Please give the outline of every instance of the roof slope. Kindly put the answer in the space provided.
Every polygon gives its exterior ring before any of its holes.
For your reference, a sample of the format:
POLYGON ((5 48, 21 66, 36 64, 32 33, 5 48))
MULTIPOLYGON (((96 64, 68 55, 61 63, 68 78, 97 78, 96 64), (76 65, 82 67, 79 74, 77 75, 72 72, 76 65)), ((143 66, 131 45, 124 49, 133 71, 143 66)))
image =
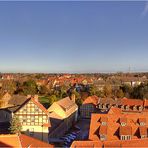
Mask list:
POLYGON ((35 138, 27 136, 27 135, 22 134, 19 136, 22 147, 31 147, 29 148, 37 147, 35 148, 39 147, 37 148, 42 147, 49 147, 47 148, 51 147, 55 147, 54 146, 45 142, 39 140, 35 138))

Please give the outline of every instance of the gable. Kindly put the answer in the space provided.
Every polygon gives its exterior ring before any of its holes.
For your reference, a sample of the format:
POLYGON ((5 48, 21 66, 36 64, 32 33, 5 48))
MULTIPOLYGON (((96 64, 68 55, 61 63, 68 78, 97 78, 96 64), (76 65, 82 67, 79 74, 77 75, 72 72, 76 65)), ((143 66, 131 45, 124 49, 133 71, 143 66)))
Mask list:
POLYGON ((22 123, 22 125, 43 125, 44 123, 48 123, 48 115, 31 100, 30 100, 15 113, 19 118, 22 123))

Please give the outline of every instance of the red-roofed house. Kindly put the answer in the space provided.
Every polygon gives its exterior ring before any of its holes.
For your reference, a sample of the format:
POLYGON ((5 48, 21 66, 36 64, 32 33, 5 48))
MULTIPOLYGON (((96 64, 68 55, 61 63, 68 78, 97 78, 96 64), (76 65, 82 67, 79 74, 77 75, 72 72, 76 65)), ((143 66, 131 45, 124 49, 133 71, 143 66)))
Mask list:
POLYGON ((148 112, 144 112, 144 110, 142 113, 136 112, 138 113, 128 113, 124 112, 118 113, 113 112, 108 114, 92 114, 91 119, 90 129, 89 134, 89 140, 94 140, 92 141, 100 140, 101 142, 101 138, 99 133, 98 130, 100 127, 101 126, 106 126, 105 128, 103 127, 104 130, 102 131, 107 131, 106 139, 109 140, 125 140, 136 139, 147 138, 148 136, 147 132, 148 126, 148 122, 147 124, 148 118, 148 112), (101 123, 106 122, 106 124, 103 124, 101 123))
POLYGON ((95 96, 90 96, 85 99, 81 107, 80 108, 80 114, 82 118, 90 118, 92 113, 95 113, 97 110, 97 108, 96 108, 99 102, 99 98, 98 97, 94 95, 95 96))

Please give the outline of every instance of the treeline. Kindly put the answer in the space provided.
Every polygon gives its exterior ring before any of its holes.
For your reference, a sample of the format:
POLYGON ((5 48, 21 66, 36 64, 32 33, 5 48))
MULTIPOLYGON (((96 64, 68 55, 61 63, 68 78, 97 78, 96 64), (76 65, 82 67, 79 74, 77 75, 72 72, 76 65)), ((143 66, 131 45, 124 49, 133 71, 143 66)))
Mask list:
POLYGON ((124 84, 117 88, 115 88, 111 85, 110 84, 106 84, 102 90, 99 90, 96 86, 92 85, 90 87, 90 95, 97 95, 99 97, 106 97, 119 98, 128 97, 126 98, 141 99, 148 99, 148 83, 140 83, 142 84, 133 87, 129 85, 124 84))
POLYGON ((29 95, 33 95, 38 94, 40 99, 41 103, 48 103, 50 105, 54 102, 58 100, 67 96, 67 91, 69 87, 64 85, 62 86, 56 87, 58 88, 54 88, 44 85, 38 86, 35 81, 36 80, 31 79, 23 82, 22 82, 10 80, 6 80, 2 82, 1 81, 0 91, 0 95, 1 97, 7 92, 12 95, 25 95, 25 96, 29 95))

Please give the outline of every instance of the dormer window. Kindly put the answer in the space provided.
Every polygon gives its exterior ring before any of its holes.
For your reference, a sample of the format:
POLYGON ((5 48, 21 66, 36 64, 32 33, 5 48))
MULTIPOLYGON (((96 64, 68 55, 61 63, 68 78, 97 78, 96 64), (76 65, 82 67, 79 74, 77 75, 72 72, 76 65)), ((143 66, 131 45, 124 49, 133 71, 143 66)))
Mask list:
POLYGON ((142 111, 143 110, 143 106, 141 104, 138 109, 140 110, 138 111, 142 111))
POLYGON ((99 134, 101 142, 102 141, 107 140, 107 126, 103 126, 101 125, 99 129, 99 134))
POLYGON ((146 138, 147 138, 147 127, 143 126, 140 126, 139 128, 139 132, 141 139, 146 138))
POLYGON ((120 117, 120 122, 121 126, 126 126, 127 124, 127 118, 123 118, 125 117, 121 118, 120 117))
POLYGON ((123 122, 122 121, 121 126, 126 126, 126 124, 127 123, 123 122))
POLYGON ((131 140, 132 136, 132 128, 129 126, 120 126, 119 132, 120 140, 131 140))
POLYGON ((139 125, 141 126, 145 126, 146 124, 146 118, 139 118, 139 125))
POLYGON ((100 119, 101 125, 106 126, 107 124, 108 118, 106 117, 101 117, 101 121, 100 119))
POLYGON ((135 104, 133 107, 134 112, 135 111, 137 111, 137 106, 135 104))
POLYGON ((129 105, 127 105, 126 108, 126 110, 129 110, 129 105))
POLYGON ((122 104, 121 109, 124 110, 124 105, 123 106, 122 104))

